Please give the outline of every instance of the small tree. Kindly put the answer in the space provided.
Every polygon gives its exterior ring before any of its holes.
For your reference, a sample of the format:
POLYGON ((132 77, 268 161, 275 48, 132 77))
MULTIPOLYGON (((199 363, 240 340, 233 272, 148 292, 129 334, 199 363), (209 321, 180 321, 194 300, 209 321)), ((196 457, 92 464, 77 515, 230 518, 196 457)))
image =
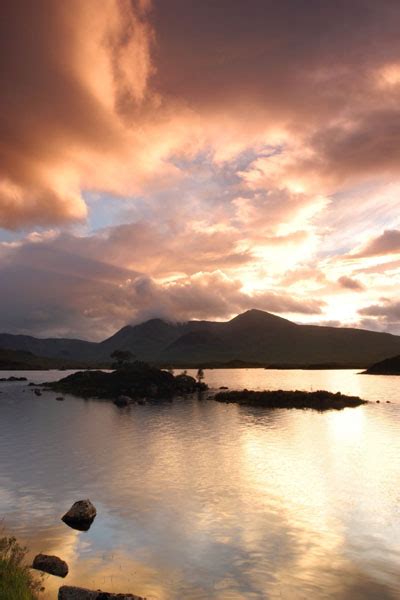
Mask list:
POLYGON ((114 350, 110 356, 114 361, 112 367, 116 369, 120 369, 126 366, 134 361, 136 357, 131 351, 127 350, 114 350))
POLYGON ((204 378, 204 372, 202 368, 199 368, 196 375, 198 383, 201 384, 204 378))

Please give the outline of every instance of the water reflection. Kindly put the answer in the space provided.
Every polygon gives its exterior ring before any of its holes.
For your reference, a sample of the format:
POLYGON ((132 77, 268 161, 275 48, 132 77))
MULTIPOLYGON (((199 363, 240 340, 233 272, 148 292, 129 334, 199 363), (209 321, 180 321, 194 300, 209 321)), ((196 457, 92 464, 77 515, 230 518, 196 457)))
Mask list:
MULTIPOLYGON (((157 600, 192 599, 287 599, 394 599, 400 597, 399 569, 400 565, 398 503, 400 455, 399 405, 373 404, 359 408, 321 414, 308 411, 267 411, 197 400, 154 406, 138 406, 122 411, 107 402, 84 401, 70 397, 60 404, 50 392, 36 398, 20 384, 6 384, 0 397, 0 511, 8 528, 25 540, 34 552, 57 553, 70 564, 67 583, 118 592, 131 591, 157 600), (99 511, 90 532, 82 533, 69 529, 59 519, 75 500, 89 496, 99 511)), ((234 387, 324 388, 376 399, 383 392, 395 402, 397 380, 364 377, 352 372, 250 371, 207 372, 207 378, 217 387, 226 383, 234 387)), ((46 580, 46 599, 54 598, 60 582, 49 576, 46 580)))

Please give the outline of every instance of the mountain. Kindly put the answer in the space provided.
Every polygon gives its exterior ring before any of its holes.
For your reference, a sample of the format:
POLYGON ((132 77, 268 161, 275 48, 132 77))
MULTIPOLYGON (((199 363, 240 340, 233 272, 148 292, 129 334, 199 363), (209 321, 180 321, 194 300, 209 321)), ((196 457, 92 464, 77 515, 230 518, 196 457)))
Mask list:
POLYGON ((246 363, 260 363, 266 365, 305 366, 309 365, 366 366, 400 353, 400 336, 352 328, 339 328, 296 324, 288 320, 260 310, 252 309, 227 322, 193 321, 182 323, 173 323, 158 319, 152 319, 135 326, 126 326, 107 339, 99 343, 68 339, 41 339, 28 336, 16 336, 8 334, 0 334, 0 348, 29 351, 40 356, 70 360, 82 360, 98 363, 110 360, 111 353, 115 350, 130 350, 138 359, 163 364, 194 366, 204 363, 223 363, 240 360, 246 363))

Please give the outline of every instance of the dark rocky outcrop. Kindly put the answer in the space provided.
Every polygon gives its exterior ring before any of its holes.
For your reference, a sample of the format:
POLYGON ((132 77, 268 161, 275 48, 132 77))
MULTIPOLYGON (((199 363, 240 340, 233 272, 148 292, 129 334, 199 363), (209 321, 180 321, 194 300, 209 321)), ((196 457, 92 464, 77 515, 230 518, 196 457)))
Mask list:
POLYGON ((64 578, 68 573, 68 567, 67 563, 56 556, 47 555, 43 554, 38 554, 34 559, 32 564, 32 568, 53 575, 64 578))
POLYGON ((145 598, 131 594, 119 594, 99 591, 101 590, 93 591, 88 589, 71 586, 62 586, 59 591, 58 596, 58 600, 146 600, 145 598))
POLYGON ((216 401, 227 403, 234 403, 251 406, 267 408, 280 408, 311 409, 319 411, 332 410, 340 410, 347 407, 354 407, 368 403, 358 397, 347 396, 340 393, 335 394, 330 392, 321 390, 313 392, 299 391, 285 391, 281 390, 271 391, 254 391, 245 390, 241 391, 220 392, 214 397, 216 401))
POLYGON ((86 499, 75 502, 65 515, 62 517, 62 521, 72 528, 82 531, 88 531, 93 522, 97 513, 96 509, 89 499, 86 499))
POLYGON ((42 385, 59 392, 68 393, 87 398, 95 397, 114 400, 117 405, 125 406, 134 401, 141 401, 145 398, 152 400, 168 399, 176 395, 185 394, 208 388, 205 384, 196 382, 194 378, 184 374, 175 376, 170 373, 137 361, 111 372, 95 371, 81 371, 68 376, 56 382, 49 382, 42 385))
POLYGON ((16 382, 27 381, 27 378, 25 377, 21 377, 11 376, 7 378, 4 378, 6 377, 0 378, 0 382, 16 382))
POLYGON ((380 375, 400 375, 400 355, 397 355, 374 364, 367 369, 363 374, 380 375))

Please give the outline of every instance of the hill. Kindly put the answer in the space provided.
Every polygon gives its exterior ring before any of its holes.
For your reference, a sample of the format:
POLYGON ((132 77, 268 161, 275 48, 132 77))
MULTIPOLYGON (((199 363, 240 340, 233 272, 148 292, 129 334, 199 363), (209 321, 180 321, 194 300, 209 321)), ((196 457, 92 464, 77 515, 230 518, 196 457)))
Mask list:
MULTIPOLYGON (((33 354, 31 352, 14 350, 8 350, 0 349, 0 370, 39 370, 64 368, 64 362, 58 359, 45 357, 40 357, 33 354)), ((70 366, 73 368, 74 364, 70 366)))
POLYGON ((390 375, 400 375, 400 355, 392 357, 371 365, 363 374, 390 375))
POLYGON ((226 322, 194 321, 183 323, 173 323, 158 319, 152 319, 135 326, 126 326, 101 343, 64 339, 44 339, 6 334, 0 334, 0 347, 28 351, 44 357, 87 362, 91 364, 99 364, 110 361, 110 356, 114 350, 130 350, 137 359, 161 365, 197 366, 204 364, 222 365, 234 361, 247 365, 251 364, 264 366, 309 367, 313 365, 343 367, 365 367, 392 356, 400 354, 400 336, 352 328, 339 328, 296 324, 288 320, 260 310, 250 310, 226 322))

